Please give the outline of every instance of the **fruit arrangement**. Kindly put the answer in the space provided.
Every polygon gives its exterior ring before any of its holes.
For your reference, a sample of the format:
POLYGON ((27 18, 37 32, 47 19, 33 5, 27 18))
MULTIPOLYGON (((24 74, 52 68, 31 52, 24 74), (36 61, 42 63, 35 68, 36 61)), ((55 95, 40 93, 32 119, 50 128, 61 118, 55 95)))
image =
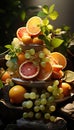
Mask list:
MULTIPOLYGON (((74 81, 74 78, 68 82, 65 81, 69 78, 65 78, 64 80, 65 74, 64 68, 65 69, 67 65, 67 60, 65 56, 59 52, 51 51, 53 47, 55 48, 62 44, 63 40, 57 38, 56 39, 54 35, 52 40, 53 33, 51 33, 53 29, 52 25, 48 26, 46 26, 50 29, 50 33, 48 35, 48 41, 52 41, 51 47, 50 51, 47 47, 47 39, 45 39, 45 30, 44 28, 45 26, 42 19, 38 16, 35 16, 30 18, 27 22, 25 27, 21 27, 17 29, 16 33, 16 37, 15 37, 10 45, 6 45, 6 47, 9 51, 8 52, 5 56, 7 69, 5 71, 2 67, 0 70, 1 75, 0 77, 1 79, 0 84, 10 85, 11 87, 9 91, 9 99, 11 104, 21 104, 23 108, 24 112, 23 114, 23 118, 30 119, 43 119, 47 120, 54 121, 55 119, 54 113, 56 109, 56 104, 58 100, 64 100, 62 99, 70 95, 71 90, 72 92, 72 88, 70 84, 71 81, 74 81), (27 87, 26 84, 21 85, 21 84, 20 80, 17 85, 16 83, 16 78, 17 80, 21 79, 21 81, 26 82, 27 80, 27 83, 32 82, 32 83, 37 81, 39 83, 40 81, 40 86, 36 87, 35 84, 32 88, 32 86, 27 87), (15 82, 11 79, 15 78, 15 82), (45 84, 43 86, 43 83, 47 83, 45 84), (57 44, 53 44, 56 43, 57 41, 57 44), (49 83, 49 85, 46 84, 49 83)), ((70 71, 68 73, 74 75, 74 73, 70 71)))

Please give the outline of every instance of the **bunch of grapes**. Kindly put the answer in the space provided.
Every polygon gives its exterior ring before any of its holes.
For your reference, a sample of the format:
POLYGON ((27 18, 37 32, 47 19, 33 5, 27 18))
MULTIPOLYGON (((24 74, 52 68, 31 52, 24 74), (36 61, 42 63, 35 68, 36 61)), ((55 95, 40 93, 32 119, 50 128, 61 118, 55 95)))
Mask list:
POLYGON ((52 85, 50 85, 45 88, 44 88, 39 92, 37 88, 33 88, 30 93, 29 91, 28 93, 28 90, 24 95, 24 100, 22 104, 23 110, 24 108, 23 118, 30 119, 43 119, 47 120, 54 121, 56 117, 53 115, 53 114, 56 109, 56 99, 58 99, 62 93, 62 90, 58 87, 59 83, 59 81, 57 80, 55 80, 52 85))
POLYGON ((32 49, 26 50, 25 53, 25 58, 28 60, 30 60, 34 62, 34 63, 38 63, 39 64, 43 67, 45 67, 46 63, 47 61, 48 63, 48 59, 45 54, 43 50, 42 50, 38 52, 37 53, 33 47, 32 49))

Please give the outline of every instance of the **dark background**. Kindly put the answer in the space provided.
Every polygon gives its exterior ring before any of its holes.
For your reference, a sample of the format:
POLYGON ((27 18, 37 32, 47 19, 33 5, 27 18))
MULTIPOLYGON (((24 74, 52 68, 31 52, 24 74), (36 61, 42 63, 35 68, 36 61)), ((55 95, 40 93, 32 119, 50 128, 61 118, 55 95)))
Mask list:
POLYGON ((11 42, 13 37, 16 36, 16 32, 17 28, 18 28, 25 25, 26 22, 29 17, 36 15, 39 10, 39 7, 44 5, 48 5, 49 6, 53 4, 55 4, 55 9, 58 11, 59 15, 58 19, 52 24, 56 27, 61 27, 62 25, 66 25, 70 26, 71 30, 71 32, 74 32, 74 12, 73 14, 74 10, 74 0, 1 0, 0 3, 0 51, 1 53, 1 48, 6 44, 12 43, 11 42))

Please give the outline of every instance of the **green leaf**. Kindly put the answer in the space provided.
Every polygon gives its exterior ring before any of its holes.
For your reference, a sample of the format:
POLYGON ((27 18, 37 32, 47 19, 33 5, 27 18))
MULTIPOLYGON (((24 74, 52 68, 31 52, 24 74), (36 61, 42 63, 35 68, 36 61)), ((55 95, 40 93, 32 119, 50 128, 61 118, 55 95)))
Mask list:
POLYGON ((26 16, 26 15, 25 11, 22 11, 21 13, 21 17, 22 21, 24 21, 26 16))
POLYGON ((50 13, 49 12, 49 9, 47 5, 45 5, 42 7, 42 11, 46 14, 50 13))
POLYGON ((0 88, 3 88, 3 84, 1 80, 0 81, 0 88))
POLYGON ((4 46, 8 49, 12 49, 12 45, 9 44, 4 46))
POLYGON ((51 42, 52 46, 55 48, 59 47, 63 42, 63 40, 58 38, 53 38, 51 42))
POLYGON ((51 14, 54 10, 55 5, 53 4, 52 4, 49 9, 49 13, 51 14))
POLYGON ((49 16, 51 20, 56 20, 58 17, 58 12, 56 11, 54 11, 50 14, 49 15, 49 16))
POLYGON ((42 18, 45 18, 47 15, 42 11, 41 11, 36 15, 42 18))
POLYGON ((49 23, 49 21, 46 17, 43 21, 44 26, 45 25, 48 25, 49 23))

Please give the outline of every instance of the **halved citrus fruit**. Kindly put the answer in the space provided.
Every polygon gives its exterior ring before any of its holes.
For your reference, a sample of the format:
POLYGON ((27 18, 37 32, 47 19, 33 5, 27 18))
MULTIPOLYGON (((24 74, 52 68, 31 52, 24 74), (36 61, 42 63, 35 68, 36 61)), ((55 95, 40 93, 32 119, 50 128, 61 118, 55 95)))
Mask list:
POLYGON ((42 67, 41 65, 39 73, 37 77, 38 80, 45 80, 49 79, 50 75, 51 77, 52 71, 52 67, 50 63, 48 62, 47 61, 45 67, 42 67))
POLYGON ((27 21, 26 26, 27 32, 32 36, 38 35, 41 31, 40 26, 42 23, 42 19, 41 18, 37 16, 34 16, 32 17, 27 21))
POLYGON ((19 73, 23 79, 24 78, 27 79, 31 79, 37 76, 39 72, 40 68, 39 69, 39 65, 35 65, 33 62, 29 61, 26 61, 20 65, 19 69, 19 73))
POLYGON ((25 36, 29 36, 28 31, 27 33, 26 27, 21 27, 17 29, 16 34, 18 39, 22 41, 23 34, 25 36))
MULTIPOLYGON (((61 65, 60 68, 61 66, 63 70, 66 66, 67 64, 67 62, 66 57, 62 54, 58 52, 54 52, 50 53, 50 62, 51 62, 54 67, 56 63, 56 65, 61 65), (54 63, 52 63, 52 62, 53 62, 54 63)), ((59 68, 59 66, 56 67, 59 68)))

